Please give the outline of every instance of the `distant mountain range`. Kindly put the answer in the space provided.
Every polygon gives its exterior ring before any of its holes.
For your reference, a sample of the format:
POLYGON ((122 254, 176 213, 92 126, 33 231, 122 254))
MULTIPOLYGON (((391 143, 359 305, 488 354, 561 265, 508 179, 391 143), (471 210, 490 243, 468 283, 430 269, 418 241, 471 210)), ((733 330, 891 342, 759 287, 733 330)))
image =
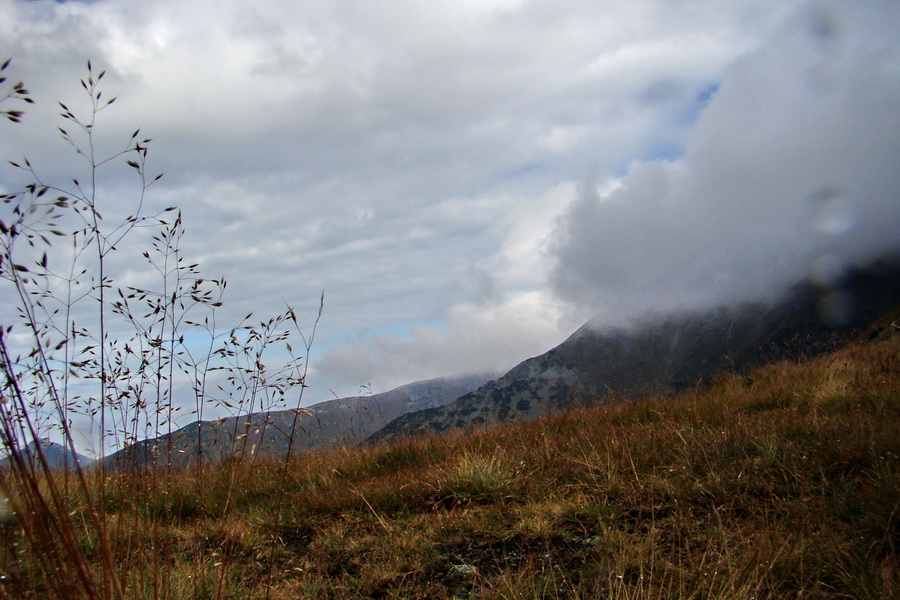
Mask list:
POLYGON ((400 437, 519 420, 532 420, 583 403, 677 391, 702 385, 722 371, 745 372, 764 363, 784 358, 810 357, 833 348, 838 341, 857 334, 900 304, 900 260, 884 260, 866 269, 852 271, 839 281, 826 287, 809 284, 798 285, 777 304, 744 304, 735 307, 649 317, 632 327, 606 328, 597 323, 587 323, 562 344, 540 356, 522 362, 506 374, 449 404, 403 415, 372 435, 369 442, 384 442, 400 437))
POLYGON ((196 463, 197 459, 215 461, 231 456, 283 456, 287 450, 297 414, 292 453, 300 453, 316 448, 339 445, 355 445, 403 414, 446 404, 475 389, 496 375, 480 374, 420 381, 383 393, 332 400, 304 408, 299 412, 287 410, 233 417, 215 421, 195 422, 167 435, 139 442, 104 458, 104 464, 110 468, 156 463, 162 466, 169 462, 175 466, 184 466, 196 463))
MULTIPOLYGON (((42 440, 40 446, 48 465, 52 469, 59 469, 73 466, 76 459, 82 467, 87 467, 92 464, 94 460, 79 454, 73 453, 64 446, 60 444, 47 440, 42 440)), ((29 461, 36 465, 38 462, 37 443, 33 440, 24 449, 22 454, 26 461, 29 461)), ((0 468, 4 468, 10 465, 11 461, 11 457, 7 457, 0 460, 0 468)))
MULTIPOLYGON (((880 261, 865 269, 854 270, 828 287, 806 284, 797 285, 781 301, 647 317, 629 327, 606 327, 596 322, 587 323, 560 345, 540 356, 526 360, 499 378, 484 374, 415 382, 384 393, 339 399, 307 407, 298 413, 288 410, 193 423, 169 435, 142 441, 101 460, 108 468, 150 464, 181 466, 235 456, 284 456, 296 421, 292 450, 296 454, 316 448, 384 442, 402 437, 521 420, 532 420, 580 405, 655 394, 668 394, 704 385, 722 371, 744 372, 772 360, 810 357, 829 350, 855 336, 874 337, 900 316, 900 259, 880 261)), ((62 466, 63 447, 51 444, 44 449, 54 466, 62 466)), ((81 456, 83 467, 91 461, 81 456)))

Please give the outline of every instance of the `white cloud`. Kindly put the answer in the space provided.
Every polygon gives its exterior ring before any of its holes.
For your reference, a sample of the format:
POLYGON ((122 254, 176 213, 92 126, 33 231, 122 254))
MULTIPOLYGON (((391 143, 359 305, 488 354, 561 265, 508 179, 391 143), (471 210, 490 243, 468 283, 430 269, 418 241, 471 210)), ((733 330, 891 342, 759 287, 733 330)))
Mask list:
POLYGON ((420 326, 412 328, 407 336, 387 335, 369 336, 355 344, 348 344, 329 350, 317 366, 320 374, 338 380, 359 381, 376 389, 388 389, 408 382, 410 372, 418 379, 477 372, 505 372, 523 359, 543 353, 552 342, 572 332, 562 326, 566 319, 557 300, 541 291, 518 294, 506 301, 456 304, 446 314, 446 327, 420 326))
POLYGON ((849 5, 816 2, 788 21, 765 45, 728 67, 720 87, 686 142, 686 155, 672 162, 636 162, 615 190, 601 197, 590 182, 560 226, 554 248, 557 264, 553 278, 557 289, 565 296, 610 318, 621 318, 649 309, 767 297, 805 276, 864 262, 885 252, 899 249, 900 206, 897 201, 900 174, 893 165, 900 153, 900 55, 891 23, 900 18, 900 9, 890 2, 849 5))
MULTIPOLYGON (((318 359, 328 350, 321 386, 353 391, 378 375, 390 382, 437 374, 440 364, 467 370, 483 363, 510 364, 557 344, 575 323, 566 306, 554 301, 546 280, 545 246, 554 219, 572 203, 575 183, 590 169, 618 176, 631 161, 680 153, 705 102, 702 96, 720 81, 724 67, 756 46, 800 1, 597 1, 399 2, 268 1, 235 3, 107 0, 92 3, 0 0, 0 54, 14 57, 13 67, 38 98, 21 127, 4 129, 0 157, 29 156, 48 178, 66 181, 79 164, 56 138, 56 98, 80 107, 78 79, 88 58, 107 73, 107 90, 120 98, 102 117, 97 130, 129 136, 137 126, 154 139, 149 169, 166 173, 148 197, 151 209, 176 204, 185 214, 184 252, 209 276, 230 280, 222 320, 279 311, 287 303, 313 318, 322 289, 327 297, 318 359), (365 331, 408 330, 412 324, 441 321, 438 328, 375 342, 365 331), (386 355, 339 368, 337 356, 355 356, 375 346, 386 355)), ((130 170, 108 173, 109 201, 118 201, 130 170)), ((567 291, 577 298, 591 272, 571 268, 567 291)), ((651 185, 653 166, 635 167, 627 186, 651 185)), ((711 154, 719 137, 701 123, 690 145, 708 134, 711 154)), ((841 67, 815 75, 822 86, 842 75, 841 67)), ((123 248, 122 263, 138 281, 137 264, 123 248)), ((15 174, 0 168, 0 186, 15 186, 15 174)), ((669 232, 659 224, 644 233, 665 239, 669 232)), ((642 228, 635 215, 621 224, 642 228)), ((571 250, 581 245, 573 231, 571 250)))

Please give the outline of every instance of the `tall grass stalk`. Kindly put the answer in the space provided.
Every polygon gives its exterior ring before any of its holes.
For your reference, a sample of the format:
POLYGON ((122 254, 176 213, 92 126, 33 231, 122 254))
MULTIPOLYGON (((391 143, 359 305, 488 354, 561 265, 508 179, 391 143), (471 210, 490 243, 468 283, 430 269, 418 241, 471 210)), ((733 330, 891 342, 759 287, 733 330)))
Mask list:
MULTIPOLYGON (((193 397, 195 418, 202 419, 208 404, 218 413, 239 417, 286 407, 290 401, 299 416, 310 350, 324 297, 309 340, 303 336, 293 308, 259 323, 250 315, 233 328, 221 330, 216 316, 227 284, 223 279, 203 279, 198 264, 188 262, 179 245, 186 231, 177 206, 151 211, 147 193, 162 176, 147 172, 150 141, 137 130, 117 145, 103 134, 103 114, 117 101, 103 90, 105 71, 97 72, 89 60, 86 75, 80 82, 84 95, 81 107, 59 103, 62 141, 83 160, 84 170, 66 183, 47 181, 27 158, 9 161, 29 181, 21 191, 0 196, 5 208, 0 221, 0 275, 9 304, 0 327, 0 440, 9 465, 0 474, 0 487, 11 509, 5 533, 18 529, 25 535, 2 538, 16 561, 16 586, 42 596, 62 598, 171 598, 179 593, 169 565, 180 548, 168 525, 207 511, 228 511, 240 484, 246 486, 247 473, 237 468, 214 506, 206 505, 203 436, 198 434, 195 475, 186 494, 184 475, 175 466, 173 435, 186 399, 193 397), (88 472, 77 460, 58 470, 45 455, 45 440, 60 440, 71 457, 77 452, 76 430, 90 428, 99 460, 88 472), (142 263, 154 284, 138 287, 119 283, 119 254, 142 263), (288 340, 299 333, 304 345, 296 354, 288 340), (132 194, 118 191, 129 172, 132 180, 132 194), (206 345, 184 341, 201 333, 209 337, 206 345), (111 465, 103 457, 118 450, 123 458, 111 465), (165 445, 140 442, 167 433, 165 445), (283 356, 281 366, 269 362, 273 352, 283 356), (209 394, 211 380, 220 394, 209 394)), ((8 88, 0 102, 34 102, 20 82, 8 88)), ((246 443, 235 433, 229 453, 241 460, 247 454, 246 443)), ((26 112, 8 108, 0 113, 18 124, 26 112)), ((207 581, 207 565, 197 558, 197 579, 207 581)))

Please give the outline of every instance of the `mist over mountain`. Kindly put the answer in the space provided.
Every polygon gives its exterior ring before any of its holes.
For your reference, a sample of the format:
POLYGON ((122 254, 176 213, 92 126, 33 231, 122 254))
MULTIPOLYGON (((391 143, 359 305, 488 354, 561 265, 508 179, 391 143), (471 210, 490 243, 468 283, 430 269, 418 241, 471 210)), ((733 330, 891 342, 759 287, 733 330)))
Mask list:
POLYGON ((157 465, 169 462, 177 467, 195 464, 197 459, 215 461, 231 456, 250 458, 257 456, 283 456, 293 435, 292 453, 297 454, 316 448, 358 443, 391 421, 406 413, 439 406, 452 401, 490 380, 494 374, 477 374, 415 382, 383 393, 350 397, 320 403, 300 410, 285 410, 226 418, 215 421, 194 422, 172 433, 134 444, 102 459, 108 467, 148 464, 156 459, 157 465), (171 460, 166 461, 167 452, 171 460))
POLYGON ((729 65, 683 144, 683 151, 676 158, 634 162, 619 179, 602 172, 584 182, 547 244, 553 264, 550 280, 556 293, 586 310, 587 319, 598 315, 617 324, 651 310, 666 312, 750 301, 773 301, 799 282, 810 279, 824 284, 889 253, 900 253, 900 205, 896 196, 900 185, 900 84, 896 27, 900 4, 877 1, 864 3, 808 2, 780 26, 767 42, 729 65))
POLYGON ((597 320, 587 323, 563 343, 543 355, 524 361, 502 377, 446 405, 404 415, 373 435, 370 441, 385 441, 404 436, 520 420, 533 420, 583 403, 675 392, 704 385, 722 371, 744 372, 774 359, 812 357, 859 333, 900 303, 900 260, 894 259, 875 262, 866 269, 853 269, 827 287, 808 282, 796 286, 777 303, 744 303, 721 308, 662 314, 649 314, 629 326, 607 327, 597 320))

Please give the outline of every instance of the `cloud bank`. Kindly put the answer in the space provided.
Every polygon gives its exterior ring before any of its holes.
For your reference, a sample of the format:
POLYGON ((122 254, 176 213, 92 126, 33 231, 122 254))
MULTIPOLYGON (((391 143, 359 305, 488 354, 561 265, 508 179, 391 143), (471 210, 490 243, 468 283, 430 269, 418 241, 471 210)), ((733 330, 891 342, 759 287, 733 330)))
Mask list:
MULTIPOLYGON (((622 319, 641 310, 707 303, 770 291, 811 270, 826 276, 887 246, 896 227, 897 56, 890 24, 898 21, 894 4, 727 0, 720 2, 649 0, 626 2, 515 0, 454 3, 306 1, 210 2, 100 0, 91 3, 0 0, 0 48, 37 99, 22 126, 3 130, 0 157, 29 157, 49 179, 67 180, 81 166, 57 137, 56 98, 77 107, 85 60, 107 70, 108 92, 120 98, 99 123, 109 150, 138 127, 153 139, 149 169, 166 173, 148 197, 149 209, 180 205, 188 231, 181 248, 210 278, 223 276, 230 282, 220 322, 234 322, 250 311, 264 317, 292 304, 310 324, 325 290, 325 312, 313 352, 312 398, 351 394, 368 383, 374 392, 412 380, 456 372, 504 369, 552 347, 588 318, 622 319)), ((122 206, 128 168, 106 174, 104 193, 112 206, 122 206)), ((134 282, 149 276, 128 254, 120 262, 134 282)), ((2 168, 0 188, 13 189, 22 182, 14 171, 2 168)))
POLYGON ((605 182, 607 190, 599 193, 597 180, 585 180, 579 196, 552 236, 553 286, 561 296, 598 314, 601 321, 627 318, 647 310, 662 310, 770 297, 805 277, 827 284, 849 268, 900 248, 900 168, 900 54, 893 25, 900 19, 900 7, 890 2, 855 4, 814 2, 792 17, 754 52, 735 61, 726 70, 721 83, 686 140, 684 155, 672 161, 636 161, 621 179, 605 182))

